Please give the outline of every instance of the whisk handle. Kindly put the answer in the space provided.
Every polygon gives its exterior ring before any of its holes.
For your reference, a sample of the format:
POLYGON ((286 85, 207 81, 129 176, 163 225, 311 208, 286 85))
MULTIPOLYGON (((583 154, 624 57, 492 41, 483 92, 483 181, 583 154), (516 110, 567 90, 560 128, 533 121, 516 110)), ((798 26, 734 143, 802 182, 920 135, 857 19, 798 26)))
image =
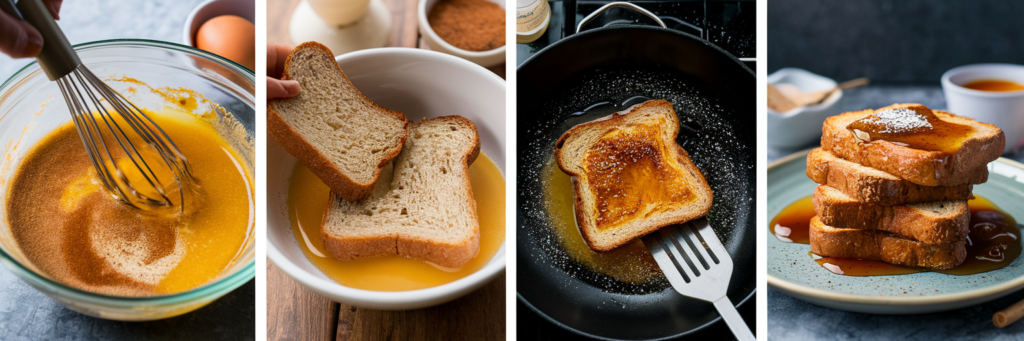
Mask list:
POLYGON ((19 0, 16 5, 12 6, 13 0, 0 0, 0 7, 6 12, 27 22, 39 31, 44 40, 42 50, 36 58, 40 65, 51 81, 59 79, 70 73, 81 64, 79 57, 46 7, 41 0, 19 0))
POLYGON ((15 0, 0 0, 0 10, 20 20, 24 21, 24 19, 20 12, 15 5, 15 0))

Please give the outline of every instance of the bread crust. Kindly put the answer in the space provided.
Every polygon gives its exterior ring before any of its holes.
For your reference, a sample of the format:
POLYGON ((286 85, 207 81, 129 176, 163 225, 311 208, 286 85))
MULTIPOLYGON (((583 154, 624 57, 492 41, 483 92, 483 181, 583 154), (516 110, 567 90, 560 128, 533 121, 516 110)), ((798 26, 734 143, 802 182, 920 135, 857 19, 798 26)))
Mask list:
POLYGON ((966 201, 946 201, 940 203, 952 209, 948 214, 932 214, 914 205, 910 206, 881 206, 860 202, 848 197, 844 198, 840 195, 836 195, 837 191, 826 186, 820 186, 815 190, 813 198, 814 210, 823 224, 839 228, 880 230, 889 232, 927 244, 949 244, 965 239, 969 231, 970 212, 966 201))
POLYGON ((590 248, 596 251, 609 251, 668 225, 686 222, 706 215, 710 209, 713 199, 713 193, 704 176, 689 157, 688 153, 674 141, 680 130, 678 119, 670 103, 663 100, 651 100, 633 107, 624 113, 616 113, 600 119, 575 126, 560 137, 556 144, 555 153, 559 168, 570 176, 574 191, 574 209, 577 223, 584 239, 590 248), (694 204, 698 206, 689 214, 674 216, 662 214, 653 214, 645 217, 640 228, 617 235, 623 229, 621 225, 612 229, 619 230, 611 232, 602 232, 598 230, 593 213, 596 209, 589 207, 581 197, 587 190, 586 176, 569 164, 572 162, 562 153, 562 149, 573 138, 590 129, 606 130, 619 126, 631 114, 652 107, 667 107, 671 114, 665 115, 669 120, 664 128, 669 130, 667 136, 671 137, 665 144, 671 159, 675 160, 691 177, 692 181, 688 182, 689 188, 698 198, 694 204), (615 238, 605 242, 606 236, 598 236, 602 233, 611 233, 615 238))
POLYGON ((811 221, 809 232, 811 251, 816 254, 822 256, 880 261, 892 264, 907 266, 940 270, 949 269, 962 264, 966 257, 966 240, 962 239, 950 244, 928 244, 900 237, 884 231, 834 228, 823 224, 818 217, 814 217, 811 221))
MULTIPOLYGON (((928 151, 910 148, 887 141, 879 140, 866 143, 859 141, 847 127, 849 123, 872 114, 877 111, 869 109, 860 111, 845 113, 827 118, 823 127, 822 148, 841 158, 866 166, 878 169, 919 185, 930 186, 949 186, 984 183, 987 179, 987 172, 982 176, 976 171, 1001 156, 1005 143, 1004 133, 997 127, 968 118, 941 111, 933 110, 936 116, 945 121, 974 126, 978 134, 967 139, 956 153, 951 154, 935 151, 928 151)), ((878 111, 922 105, 905 103, 891 105, 877 110, 878 111)))
MULTIPOLYGON (((859 201, 882 206, 893 206, 936 201, 959 200, 968 200, 973 199, 972 191, 974 186, 970 184, 951 186, 922 186, 886 173, 884 177, 874 173, 864 172, 863 166, 838 158, 822 148, 815 148, 807 155, 807 176, 817 183, 834 188, 859 201)), ((982 181, 987 180, 988 172, 987 168, 983 167, 974 171, 982 181)))
MULTIPOLYGON (((347 261, 389 255, 397 255, 429 261, 442 266, 453 268, 461 266, 473 259, 479 251, 480 236, 479 219, 470 181, 469 167, 479 156, 481 143, 478 131, 473 122, 461 116, 445 116, 425 120, 413 124, 412 131, 418 125, 430 121, 439 121, 454 122, 463 128, 472 130, 472 149, 462 156, 461 164, 466 165, 458 170, 464 174, 464 185, 459 187, 466 191, 466 206, 473 222, 473 232, 456 242, 448 242, 405 235, 399 233, 370 236, 343 236, 330 233, 328 228, 321 226, 321 237, 327 252, 337 259, 347 261)), ((326 225, 337 200, 343 200, 332 191, 331 195, 321 223, 326 225)))
MULTIPOLYGON (((276 99, 268 101, 267 110, 267 131, 278 143, 287 152, 304 164, 334 192, 347 200, 354 201, 364 198, 372 192, 375 183, 384 167, 399 154, 408 135, 409 125, 408 121, 404 114, 380 106, 366 97, 353 86, 359 96, 381 111, 386 113, 403 122, 405 133, 395 147, 383 150, 371 181, 364 183, 356 181, 342 170, 323 153, 286 121, 276 109, 274 104, 285 99, 276 99)), ((286 60, 281 80, 291 80, 289 73, 292 67, 292 59, 298 51, 305 49, 311 49, 319 51, 320 55, 331 56, 331 63, 344 80, 351 84, 350 80, 333 58, 333 53, 325 46, 316 42, 306 42, 296 47, 286 60)))

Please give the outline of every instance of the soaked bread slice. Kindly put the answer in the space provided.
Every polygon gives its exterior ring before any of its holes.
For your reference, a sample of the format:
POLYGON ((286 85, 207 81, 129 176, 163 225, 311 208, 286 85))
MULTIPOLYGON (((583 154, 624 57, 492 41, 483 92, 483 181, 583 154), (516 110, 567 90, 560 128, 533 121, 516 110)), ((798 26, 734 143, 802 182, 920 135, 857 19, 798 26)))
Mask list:
POLYGON ((301 90, 297 97, 267 101, 267 131, 286 151, 308 167, 336 194, 348 200, 358 200, 369 195, 382 170, 400 151, 407 136, 408 122, 404 114, 381 107, 364 96, 351 82, 337 64, 332 53, 327 47, 315 42, 308 42, 298 46, 287 58, 282 79, 291 79, 299 82, 301 90))
POLYGON ((966 237, 969 229, 970 211, 966 200, 952 201, 942 201, 912 204, 901 206, 881 206, 857 201, 838 190, 821 184, 815 191, 813 198, 815 212, 823 224, 840 228, 873 229, 886 231, 928 244, 951 244, 966 237))
POLYGON ((981 170, 1001 155, 1005 144, 1004 134, 998 127, 968 118, 941 111, 934 111, 922 105, 912 104, 896 104, 876 110, 865 110, 845 113, 827 118, 823 127, 822 148, 836 156, 861 165, 874 168, 923 186, 952 186, 983 183, 988 178, 980 176, 981 170), (868 117, 874 118, 887 117, 873 121, 875 125, 895 136, 911 131, 921 131, 930 132, 899 142, 891 138, 873 139, 863 131, 857 132, 850 125, 868 117), (937 120, 926 125, 924 120, 933 115, 937 120))
POLYGON ((571 176, 575 194, 575 211, 577 223, 590 248, 599 251, 607 251, 668 225, 692 220, 706 215, 711 206, 713 194, 703 175, 692 162, 685 150, 675 142, 681 126, 670 102, 662 100, 651 100, 595 121, 578 125, 562 135, 556 144, 555 154, 560 168, 571 176))
POLYGON ((947 244, 928 244, 918 241, 898 236, 888 232, 877 230, 839 228, 825 225, 817 216, 811 219, 809 230, 810 243, 812 252, 821 256, 879 261, 899 265, 940 270, 953 268, 963 263, 966 257, 966 238, 947 244))
POLYGON ((324 216, 321 232, 326 250, 340 261, 389 255, 398 255, 425 260, 447 267, 458 267, 472 259, 479 250, 479 224, 469 176, 469 166, 479 155, 480 141, 476 127, 471 121, 459 116, 445 116, 413 123, 402 151, 391 165, 386 167, 369 197, 355 202, 346 200, 333 192, 324 216))
MULTIPOLYGON (((969 200, 973 198, 972 191, 973 185, 969 184, 950 186, 922 186, 876 169, 864 166, 836 157, 829 152, 817 147, 807 155, 807 175, 814 181, 842 192, 857 201, 883 206, 892 206, 926 202, 954 200, 969 200)), ((988 176, 988 169, 983 167, 974 171, 976 176, 971 183, 982 183, 986 181, 988 176)))

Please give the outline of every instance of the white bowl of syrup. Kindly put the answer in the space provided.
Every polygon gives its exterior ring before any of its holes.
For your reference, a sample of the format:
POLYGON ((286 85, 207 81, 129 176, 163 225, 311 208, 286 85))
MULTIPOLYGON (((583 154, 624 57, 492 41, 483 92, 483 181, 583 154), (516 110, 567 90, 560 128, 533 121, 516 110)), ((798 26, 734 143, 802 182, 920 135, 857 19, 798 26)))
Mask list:
MULTIPOLYGON (((401 48, 381 48, 353 52, 337 57, 338 64, 358 89, 369 98, 384 107, 406 114, 410 122, 437 116, 460 115, 474 122, 479 132, 482 153, 470 167, 471 179, 480 225, 480 251, 472 261, 456 269, 438 267, 423 261, 397 256, 378 257, 351 261, 337 261, 322 248, 319 231, 320 221, 328 199, 326 187, 273 140, 268 138, 267 159, 267 257, 283 271, 305 287, 332 300, 348 305, 371 309, 394 310, 417 309, 444 303, 467 294, 489 282, 505 270, 505 184, 502 172, 505 166, 505 83, 500 77, 471 62, 435 51, 401 48)), ((268 288, 268 295, 274 295, 274 288, 268 288)))
POLYGON ((1002 129, 1006 138, 1006 145, 1003 153, 1017 152, 1024 146, 1024 65, 1006 64, 973 64, 954 68, 943 74, 941 81, 949 111, 955 114, 973 118, 979 121, 995 125, 1002 129))

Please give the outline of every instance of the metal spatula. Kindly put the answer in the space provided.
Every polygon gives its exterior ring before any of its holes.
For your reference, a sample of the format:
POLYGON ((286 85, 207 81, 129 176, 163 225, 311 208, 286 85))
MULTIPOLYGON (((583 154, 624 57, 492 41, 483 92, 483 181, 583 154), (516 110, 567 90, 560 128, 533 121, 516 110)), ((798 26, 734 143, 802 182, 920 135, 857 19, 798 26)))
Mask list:
POLYGON ((740 340, 755 340, 754 336, 726 294, 733 269, 732 259, 704 217, 684 224, 668 226, 646 236, 642 239, 674 289, 682 295, 712 302, 734 335, 740 340))

